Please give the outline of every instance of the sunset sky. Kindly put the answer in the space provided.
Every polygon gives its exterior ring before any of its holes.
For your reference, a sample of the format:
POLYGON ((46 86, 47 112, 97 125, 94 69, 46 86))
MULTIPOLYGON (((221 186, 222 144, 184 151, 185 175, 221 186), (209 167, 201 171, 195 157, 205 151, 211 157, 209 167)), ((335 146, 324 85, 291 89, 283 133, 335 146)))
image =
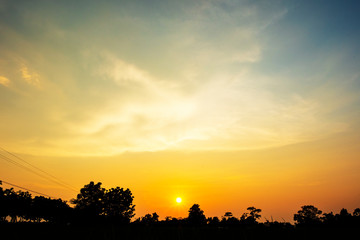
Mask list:
POLYGON ((306 204, 312 204, 325 212, 339 212, 343 207, 352 212, 360 203, 360 1, 297 0, 252 1, 248 0, 178 1, 20 1, 0 0, 0 179, 33 190, 66 200, 76 197, 81 187, 91 181, 100 182, 107 188, 118 186, 131 189, 135 197, 136 217, 157 211, 161 219, 167 216, 184 217, 192 204, 198 203, 207 216, 221 216, 228 210, 238 217, 251 205, 263 210, 263 217, 291 221, 293 214, 306 204), (72 186, 76 192, 40 177, 34 166, 72 186), (183 198, 181 204, 175 201, 177 197, 183 198))

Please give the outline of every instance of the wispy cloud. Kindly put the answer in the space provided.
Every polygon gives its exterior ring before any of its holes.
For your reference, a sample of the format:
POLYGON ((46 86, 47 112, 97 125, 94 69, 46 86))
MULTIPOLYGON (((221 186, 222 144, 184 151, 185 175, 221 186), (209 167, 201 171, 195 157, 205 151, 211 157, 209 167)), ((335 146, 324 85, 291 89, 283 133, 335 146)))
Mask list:
POLYGON ((189 93, 185 94, 181 91, 181 81, 176 88, 171 82, 162 81, 139 67, 108 53, 97 57, 101 58, 100 64, 92 67, 95 76, 101 81, 110 81, 116 84, 102 107, 97 108, 92 116, 79 122, 73 122, 71 129, 72 137, 60 140, 59 144, 73 148, 73 154, 81 154, 83 150, 79 145, 92 146, 87 149, 87 154, 115 154, 127 151, 154 151, 167 149, 222 150, 258 149, 278 146, 319 139, 345 130, 348 125, 326 118, 327 111, 323 111, 323 105, 315 98, 308 98, 294 94, 289 97, 275 96, 260 79, 256 79, 251 73, 244 72, 229 79, 228 75, 217 75, 207 81, 189 93))
POLYGON ((0 76, 0 84, 6 87, 8 87, 10 83, 10 80, 7 78, 3 76, 0 76))
POLYGON ((29 84, 34 86, 38 88, 41 88, 41 85, 40 78, 39 74, 34 71, 30 71, 26 65, 22 65, 20 69, 21 75, 24 80, 29 84))

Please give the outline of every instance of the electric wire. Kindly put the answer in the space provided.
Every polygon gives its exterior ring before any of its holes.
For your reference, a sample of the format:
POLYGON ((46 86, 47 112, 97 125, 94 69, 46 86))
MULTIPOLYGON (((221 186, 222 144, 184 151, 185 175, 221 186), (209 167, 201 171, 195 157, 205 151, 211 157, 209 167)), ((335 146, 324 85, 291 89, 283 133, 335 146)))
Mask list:
POLYGON ((23 159, 1 147, 0 148, 1 150, 30 166, 40 172, 37 172, 30 168, 0 153, 0 158, 15 165, 41 177, 56 184, 75 192, 77 192, 74 187, 45 171, 37 167, 23 159))
POLYGON ((63 184, 56 181, 45 176, 44 175, 37 172, 23 165, 22 165, 15 161, 1 154, 0 153, 0 158, 17 166, 34 174, 48 181, 52 182, 65 188, 69 189, 73 191, 75 191, 74 189, 67 187, 69 186, 63 185, 63 184))
POLYGON ((44 196, 45 196, 55 199, 55 198, 49 195, 35 191, 27 188, 23 187, 10 183, 6 181, 0 180, 0 183, 4 183, 11 186, 15 187, 31 192, 44 196))

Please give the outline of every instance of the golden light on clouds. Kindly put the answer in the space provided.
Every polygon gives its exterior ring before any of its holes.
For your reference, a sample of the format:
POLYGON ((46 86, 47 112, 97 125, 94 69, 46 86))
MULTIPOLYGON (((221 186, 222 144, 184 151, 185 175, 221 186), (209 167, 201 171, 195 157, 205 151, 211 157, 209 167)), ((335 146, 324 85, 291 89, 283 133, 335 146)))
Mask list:
POLYGON ((4 86, 8 87, 10 83, 10 80, 7 78, 3 76, 0 76, 0 84, 4 86))
POLYGON ((42 88, 41 87, 40 77, 39 74, 33 71, 30 71, 27 66, 23 65, 22 66, 20 69, 21 75, 24 80, 29 84, 34 86, 38 88, 42 88))

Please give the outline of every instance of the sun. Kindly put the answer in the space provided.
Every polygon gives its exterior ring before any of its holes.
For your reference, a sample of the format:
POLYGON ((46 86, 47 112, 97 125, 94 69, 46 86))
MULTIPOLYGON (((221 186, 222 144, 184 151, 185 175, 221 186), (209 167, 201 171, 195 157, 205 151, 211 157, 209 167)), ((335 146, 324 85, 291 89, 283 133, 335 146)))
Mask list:
POLYGON ((177 203, 181 203, 182 202, 182 198, 181 197, 177 197, 176 200, 177 203))

